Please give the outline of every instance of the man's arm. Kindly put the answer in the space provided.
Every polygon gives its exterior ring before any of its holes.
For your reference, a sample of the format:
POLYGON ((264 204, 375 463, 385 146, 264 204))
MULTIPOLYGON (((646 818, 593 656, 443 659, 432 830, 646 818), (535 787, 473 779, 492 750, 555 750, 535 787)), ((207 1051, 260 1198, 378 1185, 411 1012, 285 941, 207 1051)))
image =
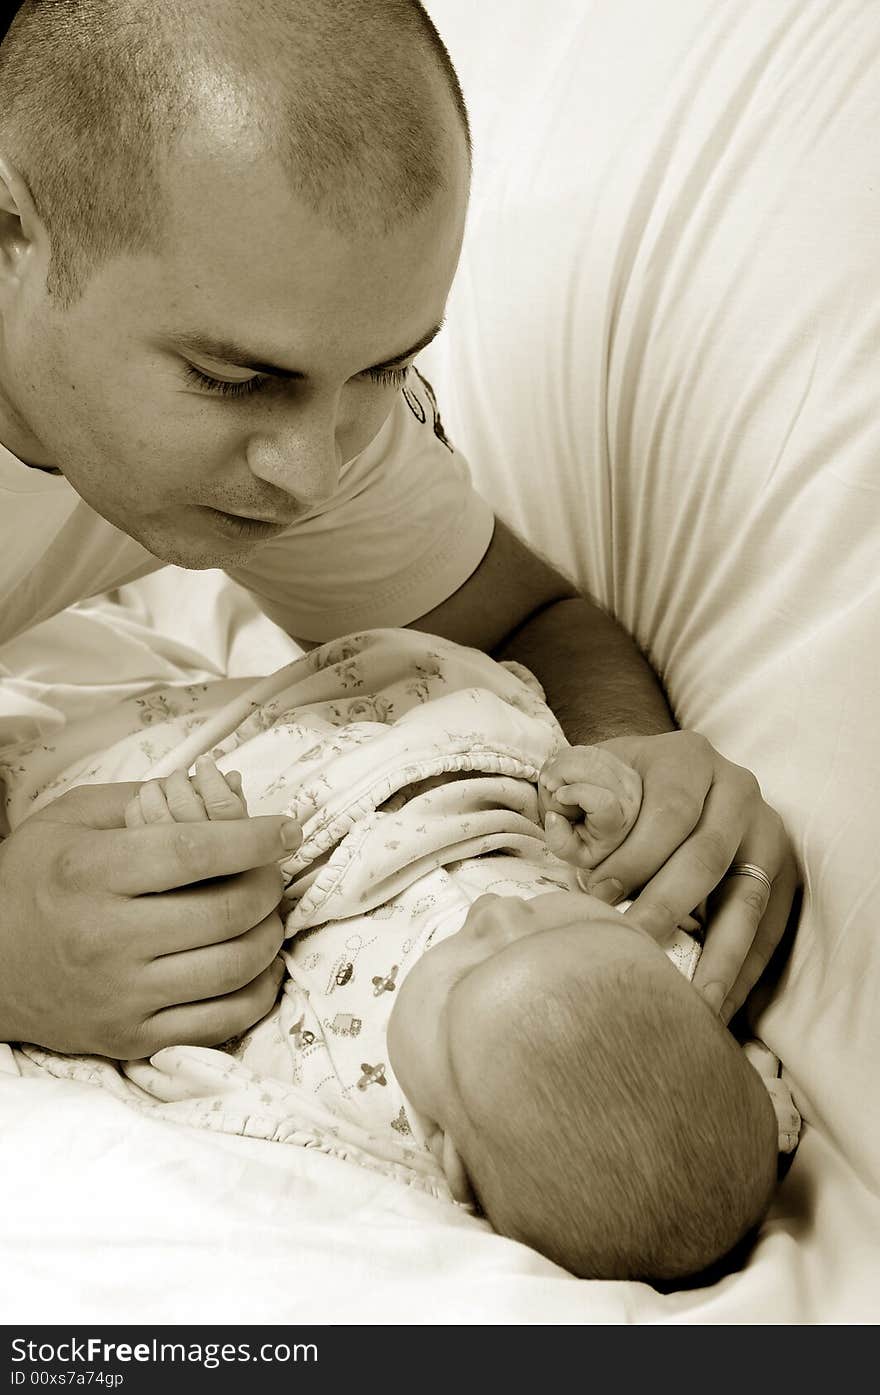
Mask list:
POLYGON ((630 635, 593 601, 579 595, 570 582, 498 520, 489 549, 477 570, 450 598, 414 623, 412 627, 490 652, 500 659, 514 659, 526 665, 542 683, 549 703, 572 744, 593 744, 611 737, 636 734, 649 735, 675 730, 675 723, 657 678, 630 635))
POLYGON ((645 793, 637 823, 621 846, 590 873, 584 888, 610 903, 641 891, 627 914, 660 939, 712 896, 709 933, 695 983, 727 1021, 739 1007, 763 971, 784 930, 797 879, 790 847, 778 815, 764 801, 754 776, 723 757, 695 732, 678 731, 657 678, 628 634, 499 522, 483 562, 453 596, 417 621, 413 626, 526 664, 541 681, 550 704, 573 745, 609 741, 610 749, 639 772, 645 793), (752 876, 726 876, 735 863, 758 865, 773 883, 770 893, 752 876))

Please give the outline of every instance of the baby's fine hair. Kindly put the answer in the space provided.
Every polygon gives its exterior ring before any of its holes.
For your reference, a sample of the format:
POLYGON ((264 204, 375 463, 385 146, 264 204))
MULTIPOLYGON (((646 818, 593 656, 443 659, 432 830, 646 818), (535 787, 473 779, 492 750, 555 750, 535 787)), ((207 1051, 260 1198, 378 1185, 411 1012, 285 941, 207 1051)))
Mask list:
POLYGON ((773 1193, 777 1172, 777 1125, 767 1089, 733 1037, 667 960, 652 964, 647 957, 608 965, 600 973, 574 972, 538 1000, 532 995, 505 1036, 504 1047, 488 1052, 479 1100, 467 1102, 474 1129, 462 1151, 479 1203, 497 1231, 535 1248, 572 1273, 584 1278, 665 1281, 694 1276, 721 1259, 762 1221, 773 1193))

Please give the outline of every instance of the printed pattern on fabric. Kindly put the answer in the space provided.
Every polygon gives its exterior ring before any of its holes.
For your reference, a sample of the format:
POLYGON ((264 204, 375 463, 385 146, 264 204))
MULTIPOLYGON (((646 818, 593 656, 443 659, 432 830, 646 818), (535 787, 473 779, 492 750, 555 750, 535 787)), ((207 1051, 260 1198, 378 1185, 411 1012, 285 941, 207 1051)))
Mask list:
MULTIPOLYGON (((251 812, 291 814, 303 824, 300 850, 283 861, 287 976, 279 1002, 263 1021, 224 1048, 169 1047, 149 1059, 121 1064, 22 1047, 29 1067, 91 1081, 142 1107, 185 1124, 321 1148, 448 1199, 449 1190, 427 1142, 424 1122, 403 1095, 387 1060, 386 1032, 395 997, 412 966, 426 949, 460 928, 471 902, 486 891, 523 896, 577 887, 574 872, 549 853, 541 826, 535 781, 542 764, 566 742, 534 677, 518 665, 499 665, 479 652, 409 631, 372 631, 324 645, 265 679, 163 690, 123 702, 113 716, 119 739, 97 757, 81 729, 69 735, 77 756, 62 770, 57 763, 68 752, 63 732, 53 752, 34 747, 6 766, 12 825, 74 783, 164 776, 210 750, 222 769, 238 768, 251 812)), ((679 931, 667 949, 680 971, 692 978, 700 946, 679 931)))
POLYGON ((73 784, 161 776, 211 750, 222 768, 239 768, 251 811, 289 813, 303 822, 303 845, 284 864, 288 978, 277 1008, 253 1030, 223 1049, 173 1047, 120 1067, 98 1058, 64 1057, 31 1047, 22 1048, 31 1065, 103 1085, 131 1102, 187 1124, 319 1147, 448 1198, 448 1188, 425 1142, 423 1125, 400 1091, 386 1058, 385 1033, 395 993, 412 963, 438 937, 458 930, 476 893, 457 885, 457 868, 489 853, 486 881, 499 882, 502 861, 513 865, 520 894, 572 884, 571 875, 546 849, 534 784, 539 768, 565 740, 532 675, 497 664, 482 653, 407 631, 376 631, 325 644, 265 680, 163 690, 122 703, 113 716, 117 741, 96 756, 92 732, 69 733, 77 758, 63 767, 64 736, 52 752, 35 747, 7 762, 8 812, 12 826, 73 784))

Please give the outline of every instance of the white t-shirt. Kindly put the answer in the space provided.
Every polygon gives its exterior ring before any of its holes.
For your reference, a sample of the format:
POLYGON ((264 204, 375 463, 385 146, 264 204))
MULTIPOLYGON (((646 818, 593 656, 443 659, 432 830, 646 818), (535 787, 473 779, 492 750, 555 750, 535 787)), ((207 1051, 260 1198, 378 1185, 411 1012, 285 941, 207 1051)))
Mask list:
MULTIPOLYGON (((379 433, 365 450, 343 468, 337 494, 256 552, 246 567, 229 573, 253 593, 265 612, 298 640, 323 641, 358 628, 406 625, 442 602, 473 573, 490 543, 494 522, 492 510, 473 490, 466 461, 447 444, 429 387, 414 373, 379 433)), ((79 600, 115 588, 159 568, 163 563, 92 510, 62 477, 26 466, 0 445, 0 645, 79 600)))

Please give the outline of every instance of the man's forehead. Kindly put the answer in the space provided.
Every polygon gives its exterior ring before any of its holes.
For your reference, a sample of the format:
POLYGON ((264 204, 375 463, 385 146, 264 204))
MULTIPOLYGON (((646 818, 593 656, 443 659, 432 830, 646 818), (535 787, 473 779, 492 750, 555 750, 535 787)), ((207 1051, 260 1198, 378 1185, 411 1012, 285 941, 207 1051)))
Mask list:
POLYGON ((337 333, 348 342, 356 330, 368 355, 363 365, 394 360, 434 335, 443 315, 460 248, 464 211, 453 196, 439 198, 436 208, 384 230, 365 228, 347 235, 327 225, 321 216, 303 204, 277 175, 245 171, 242 180, 216 179, 200 168, 190 180, 182 179, 169 207, 163 249, 151 272, 145 264, 140 276, 162 307, 154 326, 172 335, 220 342, 241 351, 243 361, 261 360, 296 373, 304 367, 284 353, 288 345, 297 350, 297 331, 325 343, 337 333))

